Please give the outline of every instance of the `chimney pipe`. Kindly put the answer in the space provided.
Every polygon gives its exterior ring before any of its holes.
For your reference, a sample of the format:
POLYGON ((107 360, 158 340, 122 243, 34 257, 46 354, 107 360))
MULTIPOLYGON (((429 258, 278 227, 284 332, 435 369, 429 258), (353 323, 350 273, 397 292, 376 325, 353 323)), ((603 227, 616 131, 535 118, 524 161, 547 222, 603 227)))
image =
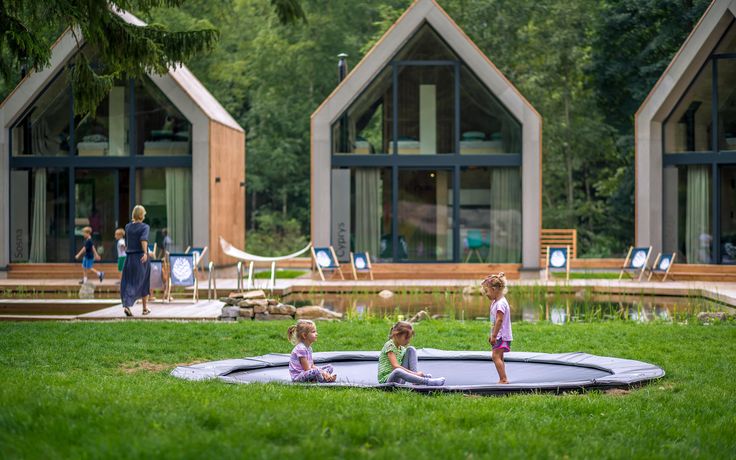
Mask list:
POLYGON ((338 83, 342 82, 348 72, 348 68, 346 58, 349 56, 345 53, 341 53, 337 55, 339 59, 338 66, 338 83))

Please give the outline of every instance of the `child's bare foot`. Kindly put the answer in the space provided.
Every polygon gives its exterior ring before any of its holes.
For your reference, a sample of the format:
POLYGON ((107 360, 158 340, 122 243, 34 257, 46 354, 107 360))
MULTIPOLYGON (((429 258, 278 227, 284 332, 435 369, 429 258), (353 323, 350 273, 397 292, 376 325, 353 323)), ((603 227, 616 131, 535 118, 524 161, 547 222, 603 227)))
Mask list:
POLYGON ((507 384, 509 383, 508 380, 500 380, 496 383, 501 384, 507 384))

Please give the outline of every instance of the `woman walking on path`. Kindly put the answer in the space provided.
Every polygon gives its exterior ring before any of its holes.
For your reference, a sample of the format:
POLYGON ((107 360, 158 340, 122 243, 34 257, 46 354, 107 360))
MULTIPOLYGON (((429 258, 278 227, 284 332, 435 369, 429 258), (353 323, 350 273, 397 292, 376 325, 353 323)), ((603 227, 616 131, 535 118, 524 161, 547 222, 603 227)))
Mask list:
POLYGON ((125 236, 126 256, 123 268, 120 291, 123 308, 126 316, 133 316, 130 309, 138 299, 142 299, 144 316, 151 312, 147 307, 147 302, 150 289, 150 266, 148 258, 148 251, 149 225, 143 223, 146 212, 144 206, 136 205, 132 212, 132 221, 125 226, 125 236))

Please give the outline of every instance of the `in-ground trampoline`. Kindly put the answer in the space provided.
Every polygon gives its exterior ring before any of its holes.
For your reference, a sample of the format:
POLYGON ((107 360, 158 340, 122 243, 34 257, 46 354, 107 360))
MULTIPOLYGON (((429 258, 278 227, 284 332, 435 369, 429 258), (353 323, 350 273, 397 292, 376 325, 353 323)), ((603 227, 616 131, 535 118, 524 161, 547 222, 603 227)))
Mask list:
MULTIPOLYGON (((378 351, 317 352, 312 355, 316 365, 331 363, 338 375, 337 382, 320 384, 296 384, 336 387, 373 387, 386 389, 403 388, 421 392, 455 392, 489 394, 500 394, 520 392, 559 392, 589 389, 626 388, 665 376, 664 371, 659 367, 640 361, 598 356, 582 353, 548 354, 544 353, 510 352, 505 354, 506 369, 510 384, 497 384, 498 376, 488 351, 449 351, 433 349, 418 349, 417 353, 419 360, 419 369, 438 377, 446 377, 446 384, 440 387, 405 384, 379 384, 377 380, 378 351)), ((218 379, 231 383, 278 382, 292 385, 288 370, 289 354, 269 354, 256 357, 209 362, 174 368, 172 375, 179 378, 191 380, 218 379)))

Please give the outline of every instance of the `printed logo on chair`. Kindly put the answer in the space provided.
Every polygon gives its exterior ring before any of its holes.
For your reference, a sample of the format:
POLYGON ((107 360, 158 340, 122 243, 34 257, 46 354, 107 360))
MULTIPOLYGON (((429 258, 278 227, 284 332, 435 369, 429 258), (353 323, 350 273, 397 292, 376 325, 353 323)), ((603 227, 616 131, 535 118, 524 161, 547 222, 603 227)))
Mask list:
POLYGON ((367 263, 364 257, 356 257, 355 260, 355 265, 356 269, 361 269, 359 270, 366 269, 367 267, 367 263))
POLYGON ((670 266, 671 262, 672 261, 668 258, 663 258, 659 264, 659 269, 661 270, 665 270, 670 266))
POLYGON ((567 258, 566 259, 565 251, 557 249, 559 250, 553 250, 550 259, 550 265, 555 268, 559 268, 565 266, 567 258))
POLYGON ((171 256, 171 265, 172 285, 188 286, 194 284, 193 267, 193 260, 192 256, 171 256))
POLYGON ((328 255, 326 251, 317 251, 316 254, 317 263, 322 267, 330 267, 332 264, 332 260, 330 256, 328 255))
POLYGON ((642 250, 640 250, 635 253, 633 257, 632 256, 631 266, 635 268, 640 268, 645 264, 646 260, 646 251, 642 250))

